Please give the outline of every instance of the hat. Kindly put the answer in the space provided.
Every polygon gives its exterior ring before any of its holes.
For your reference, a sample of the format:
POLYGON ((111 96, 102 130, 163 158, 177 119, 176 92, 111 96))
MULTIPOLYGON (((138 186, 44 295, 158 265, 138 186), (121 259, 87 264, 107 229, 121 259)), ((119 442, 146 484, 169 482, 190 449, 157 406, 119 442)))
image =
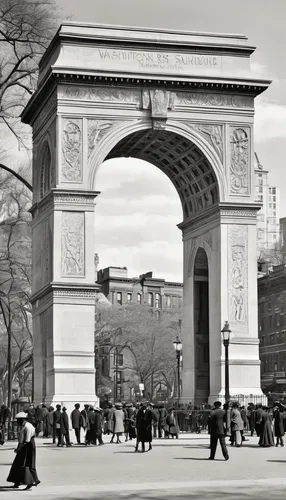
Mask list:
POLYGON ((148 405, 154 407, 154 404, 151 402, 149 402, 148 405))
POLYGON ((18 419, 27 419, 27 414, 24 412, 19 412, 18 415, 17 413, 15 418, 18 419))
POLYGON ((56 408, 61 408, 61 406, 62 405, 58 404, 57 403, 56 408))
POLYGON ((65 407, 63 407, 62 410, 65 411, 68 409, 65 407))
POLYGON ((218 401, 214 402, 214 404, 215 407, 220 407, 222 403, 220 402, 222 401, 218 401))
POLYGON ((94 407, 94 411, 96 411, 101 412, 101 408, 96 406, 94 407))

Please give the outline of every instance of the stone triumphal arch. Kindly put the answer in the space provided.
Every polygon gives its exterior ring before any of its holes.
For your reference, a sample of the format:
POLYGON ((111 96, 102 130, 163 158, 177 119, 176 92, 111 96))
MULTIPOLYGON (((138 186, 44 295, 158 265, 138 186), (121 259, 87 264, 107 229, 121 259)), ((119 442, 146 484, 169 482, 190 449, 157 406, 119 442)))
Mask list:
POLYGON ((183 398, 199 402, 221 397, 224 392, 224 357, 220 331, 225 320, 229 320, 233 334, 230 347, 230 385, 232 394, 260 394, 260 365, 258 351, 256 250, 256 218, 259 205, 255 203, 253 127, 255 97, 266 89, 269 82, 259 80, 250 71, 250 57, 254 50, 243 36, 206 34, 68 23, 62 25, 41 61, 38 88, 23 112, 23 121, 32 125, 34 144, 33 173, 34 196, 33 203, 33 313, 36 401, 72 403, 95 400, 94 353, 94 331, 96 286, 94 282, 94 225, 97 170, 105 159, 120 156, 142 158, 154 164, 168 176, 176 188, 181 200, 184 218, 179 226, 183 236, 184 282, 183 349, 183 398))

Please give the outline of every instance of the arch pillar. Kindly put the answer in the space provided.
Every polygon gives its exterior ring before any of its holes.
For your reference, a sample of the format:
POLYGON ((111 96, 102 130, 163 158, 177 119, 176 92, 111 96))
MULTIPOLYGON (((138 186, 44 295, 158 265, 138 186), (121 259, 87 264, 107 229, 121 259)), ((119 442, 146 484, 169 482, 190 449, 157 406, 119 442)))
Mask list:
POLYGON ((53 188, 44 198, 34 204, 31 210, 33 217, 32 229, 33 251, 33 294, 31 298, 33 313, 34 368, 36 375, 34 382, 34 400, 37 404, 43 402, 48 405, 64 404, 70 412, 76 402, 96 404, 94 354, 94 338, 95 300, 98 287, 94 282, 94 200, 98 193, 90 191, 53 188))
POLYGON ((208 402, 212 403, 217 399, 223 400, 225 391, 224 382, 225 363, 221 332, 224 321, 228 320, 232 331, 229 350, 230 362, 230 393, 232 397, 241 395, 263 397, 260 385, 260 369, 257 315, 250 312, 257 310, 256 242, 256 214, 258 209, 255 204, 241 204, 221 203, 197 217, 179 225, 183 234, 184 256, 184 291, 182 337, 183 343, 182 396, 185 401, 200 402, 195 400, 196 363, 194 313, 194 264, 198 249, 203 247, 208 259, 209 301, 209 348, 210 388, 208 402))

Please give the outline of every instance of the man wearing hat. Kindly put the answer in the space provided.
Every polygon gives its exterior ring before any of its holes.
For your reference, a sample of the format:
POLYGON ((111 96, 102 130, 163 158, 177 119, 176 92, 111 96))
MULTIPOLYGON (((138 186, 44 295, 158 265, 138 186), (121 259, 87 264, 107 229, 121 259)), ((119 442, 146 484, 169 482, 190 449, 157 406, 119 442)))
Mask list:
POLYGON ((30 490, 32 486, 37 486, 40 482, 37 475, 36 468, 36 461, 35 432, 35 427, 27 421, 28 416, 25 412, 21 412, 16 415, 16 419, 20 429, 17 449, 15 450, 16 456, 11 467, 7 480, 7 482, 11 482, 14 483, 13 488, 18 488, 20 484, 26 485, 26 490, 30 490))
POLYGON ((73 428, 75 432, 76 438, 78 444, 81 444, 80 439, 80 429, 82 422, 82 417, 81 413, 79 409, 80 408, 80 404, 78 403, 75 404, 75 408, 71 413, 71 418, 72 428, 73 428))
POLYGON ((57 446, 62 446, 62 442, 61 425, 61 406, 59 403, 57 406, 56 404, 56 409, 53 414, 53 442, 55 443, 56 438, 58 439, 57 446))
POLYGON ((225 425, 226 415, 225 411, 221 407, 221 402, 217 400, 214 404, 214 409, 210 416, 210 448, 211 450, 209 460, 214 460, 217 446, 217 441, 219 440, 224 458, 228 461, 229 457, 225 441, 225 425))

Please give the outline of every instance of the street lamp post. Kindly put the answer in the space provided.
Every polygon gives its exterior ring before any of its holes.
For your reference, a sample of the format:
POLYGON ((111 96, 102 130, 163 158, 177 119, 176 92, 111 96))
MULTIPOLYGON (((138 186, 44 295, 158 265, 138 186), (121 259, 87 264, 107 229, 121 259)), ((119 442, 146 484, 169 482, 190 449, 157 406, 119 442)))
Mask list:
POLYGON ((229 377, 229 348, 230 336, 231 332, 228 321, 227 322, 226 320, 223 328, 221 332, 222 334, 223 344, 225 348, 225 402, 228 402, 230 399, 229 377))
POLYGON ((177 364, 177 379, 178 379, 177 389, 178 401, 180 398, 180 360, 182 348, 182 343, 178 335, 175 340, 173 342, 174 348, 176 352, 177 364))

